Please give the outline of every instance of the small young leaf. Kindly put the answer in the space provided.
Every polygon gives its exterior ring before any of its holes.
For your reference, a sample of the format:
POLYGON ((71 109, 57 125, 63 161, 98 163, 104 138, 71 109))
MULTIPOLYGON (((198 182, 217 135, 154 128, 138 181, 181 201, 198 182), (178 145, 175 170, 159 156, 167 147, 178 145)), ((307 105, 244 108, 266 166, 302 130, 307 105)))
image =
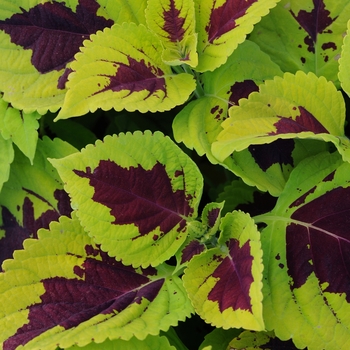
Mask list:
POLYGON ((343 37, 350 14, 350 4, 349 0, 342 1, 322 0, 305 1, 301 0, 281 0, 273 10, 256 25, 250 37, 250 39, 258 44, 264 52, 268 53, 274 61, 280 66, 283 71, 287 72, 295 73, 299 70, 306 72, 312 72, 318 76, 324 76, 327 80, 331 81, 339 88, 338 73, 338 60, 340 56, 343 37))
POLYGON ((215 326, 224 328, 241 327, 253 330, 264 330, 264 322, 262 316, 262 251, 260 245, 260 236, 253 221, 248 215, 241 212, 234 212, 226 215, 223 219, 220 227, 222 231, 219 240, 220 247, 212 248, 192 258, 187 267, 183 277, 184 285, 196 311, 205 321, 215 326))
POLYGON ((72 206, 78 210, 77 214, 83 226, 100 246, 111 255, 127 264, 145 267, 149 265, 156 266, 171 257, 184 242, 187 236, 187 222, 196 218, 203 185, 202 177, 196 165, 170 139, 159 132, 153 134, 136 132, 105 138, 103 142, 99 141, 94 145, 89 145, 79 153, 72 155, 60 160, 51 160, 66 184, 66 188, 72 199, 72 206))
POLYGON ((270 213, 254 218, 258 222, 263 222, 267 224, 261 235, 264 254, 264 280, 269 282, 264 284, 264 319, 268 330, 274 329, 277 337, 285 340, 291 338, 299 349, 307 346, 311 349, 335 348, 348 348, 350 344, 350 328, 349 324, 350 298, 349 258, 350 254, 349 235, 350 191, 349 182, 350 164, 342 161, 338 153, 323 153, 304 160, 294 169, 274 209, 270 213))
POLYGON ((25 2, 18 0, 14 2, 6 0, 0 4, 0 51, 2 59, 2 64, 0 70, 0 90, 4 92, 4 99, 9 102, 15 107, 29 113, 36 110, 43 114, 49 110, 54 111, 61 107, 64 98, 66 77, 70 71, 70 64, 85 39, 88 39, 91 34, 107 26, 111 26, 115 22, 100 15, 100 4, 95 0, 85 0, 71 1, 42 1, 39 5, 38 1, 32 0, 25 2))
POLYGON ((2 137, 6 140, 11 139, 14 144, 27 156, 31 163, 33 162, 38 138, 37 130, 39 126, 38 120, 41 116, 36 112, 34 112, 29 114, 13 108, 1 98, 2 95, 0 94, 0 130, 2 137))
POLYGON ((17 151, 14 161, 11 166, 11 170, 9 179, 4 185, 1 192, 0 201, 0 264, 6 259, 11 258, 14 250, 22 248, 23 240, 30 237, 37 238, 37 230, 41 228, 48 228, 50 222, 58 219, 60 215, 69 215, 71 211, 69 198, 67 194, 63 189, 63 185, 56 171, 47 160, 47 156, 56 157, 62 157, 77 151, 71 146, 58 139, 52 141, 47 138, 38 141, 37 151, 32 166, 26 157, 21 153, 17 151))
POLYGON ((91 36, 91 41, 85 41, 80 53, 76 55, 76 60, 72 63, 71 67, 74 72, 70 74, 67 85, 69 89, 66 96, 63 107, 59 113, 57 119, 63 119, 84 114, 90 111, 94 112, 98 107, 107 110, 114 108, 119 111, 123 109, 130 111, 152 112, 169 110, 176 106, 184 103, 188 98, 195 88, 195 82, 192 76, 186 73, 174 74, 169 66, 161 60, 162 45, 157 36, 150 31, 143 25, 137 26, 133 23, 125 23, 121 25, 114 25, 111 29, 107 28, 103 31, 91 36))
POLYGON ((147 23, 149 28, 156 34, 161 41, 165 49, 162 56, 165 63, 172 65, 180 65, 185 63, 192 67, 196 67, 198 63, 198 55, 196 51, 197 43, 197 35, 195 32, 195 17, 194 4, 193 0, 148 0, 148 4, 146 12, 147 23))
POLYGON ((231 116, 222 123, 223 130, 218 137, 212 148, 213 153, 220 161, 224 161, 234 151, 241 151, 252 145, 270 143, 280 138, 286 139, 291 138, 309 138, 333 142, 345 159, 350 159, 350 153, 348 152, 349 140, 344 136, 345 106, 341 92, 337 91, 333 83, 326 81, 324 77, 318 78, 312 73, 306 74, 300 71, 293 75, 286 72, 283 78, 277 77, 272 81, 268 81, 259 87, 260 92, 251 94, 247 100, 241 100, 240 106, 232 106, 229 112, 231 116))
POLYGON ((215 234, 219 227, 221 216, 221 211, 224 205, 223 201, 222 203, 210 203, 205 206, 202 213, 202 223, 206 225, 207 227, 207 233, 209 236, 215 234))
POLYGON ((85 233, 78 220, 73 215, 73 220, 62 216, 59 222, 55 222, 50 225, 50 230, 39 230, 39 239, 35 240, 29 239, 24 242, 25 251, 15 251, 14 260, 8 260, 3 264, 5 272, 0 275, 0 324, 1 328, 0 341, 4 348, 14 348, 23 344, 25 349, 54 349, 58 346, 64 348, 74 345, 83 346, 91 342, 101 343, 108 338, 128 340, 135 336, 143 340, 148 334, 155 335, 161 330, 166 330, 191 314, 192 308, 179 278, 171 275, 171 268, 164 265, 158 268, 136 269, 126 266, 110 257, 92 242, 91 238, 85 233))
POLYGON ((255 24, 260 21, 262 17, 268 14, 269 10, 275 6, 278 0, 255 0, 243 1, 227 0, 223 1, 207 0, 205 1, 195 0, 196 22, 196 27, 198 34, 198 45, 199 63, 196 68, 199 72, 212 71, 224 63, 241 42, 245 41, 246 35, 252 31, 255 24))

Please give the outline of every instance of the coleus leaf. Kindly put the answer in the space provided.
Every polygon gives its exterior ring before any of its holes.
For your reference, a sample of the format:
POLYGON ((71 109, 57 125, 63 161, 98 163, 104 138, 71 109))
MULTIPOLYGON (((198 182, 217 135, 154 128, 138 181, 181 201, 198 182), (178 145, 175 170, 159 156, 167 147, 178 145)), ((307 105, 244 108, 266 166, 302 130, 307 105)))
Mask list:
POLYGON ((241 98, 247 98, 251 92, 258 90, 258 85, 266 80, 283 74, 277 65, 264 53, 259 48, 256 44, 247 40, 238 46, 238 47, 228 59, 226 63, 213 72, 205 72, 201 77, 204 93, 199 99, 192 101, 181 110, 174 119, 173 126, 174 136, 177 142, 183 142, 187 148, 194 149, 200 155, 206 155, 213 164, 219 161, 212 155, 211 146, 222 129, 221 124, 227 117, 227 112, 229 107, 238 103, 241 98))
POLYGON ((11 140, 29 159, 32 163, 34 158, 38 137, 37 130, 39 126, 38 120, 40 116, 37 112, 29 113, 25 113, 22 111, 16 109, 2 99, 2 94, 0 94, 0 130, 2 137, 6 140, 11 140))
POLYGON ((24 250, 16 251, 13 260, 7 260, 3 265, 5 272, 0 275, 0 292, 2 297, 0 303, 0 320, 1 330, 0 341, 4 349, 13 349, 23 344, 26 349, 38 348, 53 349, 57 347, 66 348, 72 345, 83 346, 91 342, 101 343, 108 338, 128 340, 135 336, 142 340, 148 335, 155 335, 189 316, 192 309, 179 277, 170 275, 172 268, 163 265, 158 268, 137 269, 126 266, 110 257, 98 247, 84 231, 79 222, 73 215, 73 220, 62 216, 59 221, 50 224, 50 230, 40 230, 37 240, 29 239, 24 242, 24 250))
POLYGON ((164 47, 162 57, 164 62, 171 65, 176 65, 187 64, 192 67, 196 67, 198 63, 198 55, 196 50, 197 46, 197 35, 195 31, 195 17, 194 4, 193 0, 148 0, 146 12, 146 17, 148 26, 158 37, 161 41, 164 47))
POLYGON ((197 167, 190 158, 179 149, 170 139, 159 132, 152 134, 148 130, 144 134, 137 132, 105 137, 103 142, 99 141, 94 145, 90 145, 78 153, 59 160, 51 160, 66 184, 65 188, 72 199, 72 206, 77 209, 77 214, 83 226, 100 246, 111 255, 127 264, 145 267, 149 265, 156 266, 171 257, 184 242, 187 236, 187 222, 193 221, 197 216, 197 210, 203 187, 203 179, 197 167))
POLYGON ((312 349, 331 348, 346 348, 350 346, 350 328, 348 315, 350 311, 349 246, 349 233, 350 191, 349 182, 350 164, 343 161, 337 152, 332 154, 324 153, 304 160, 293 170, 284 190, 281 194, 274 209, 269 213, 254 218, 256 222, 263 222, 267 224, 261 235, 264 266, 264 286, 263 290, 264 296, 263 306, 265 323, 268 330, 274 329, 276 336, 284 340, 292 338, 298 348, 308 347, 312 349))
POLYGON ((107 17, 106 12, 101 10, 99 2, 94 0, 63 1, 59 0, 54 2, 44 1, 39 4, 37 0, 32 0, 25 2, 18 0, 14 3, 7 0, 1 3, 0 12, 0 51, 3 62, 0 69, 0 90, 4 92, 4 99, 9 102, 15 107, 30 113, 35 110, 42 114, 49 110, 54 111, 61 107, 65 93, 65 82, 70 71, 70 64, 85 39, 88 39, 91 34, 113 24, 114 21, 107 17))
POLYGON ((221 232, 219 239, 219 246, 209 249, 201 254, 194 256, 187 266, 183 279, 184 285, 196 311, 205 321, 215 326, 227 329, 232 327, 259 330, 264 329, 264 322, 262 316, 262 252, 260 244, 260 235, 253 221, 248 214, 236 211, 228 214, 223 218, 220 226, 221 232))
POLYGON ((270 14, 262 19, 256 26, 250 37, 250 39, 258 44, 264 52, 268 53, 275 62, 280 66, 283 71, 287 72, 295 73, 299 70, 306 72, 312 72, 318 76, 324 76, 327 80, 331 81, 339 88, 338 73, 338 60, 340 56, 344 32, 346 31, 347 23, 350 16, 350 1, 315 0, 306 2, 301 0, 282 0, 275 8, 271 10, 270 14))
POLYGON ((222 123, 223 130, 213 144, 212 149, 213 154, 222 162, 235 151, 242 151, 251 145, 268 144, 278 139, 303 138, 308 138, 321 140, 334 143, 345 160, 349 159, 349 141, 344 135, 345 109, 344 101, 340 91, 337 91, 333 83, 326 81, 324 77, 319 78, 312 73, 305 74, 299 70, 295 75, 286 72, 282 78, 277 77, 272 81, 267 81, 259 87, 259 92, 252 93, 247 100, 241 100, 240 106, 232 106, 229 112, 230 117, 222 123))
POLYGON ((320 140, 302 139, 277 139, 270 143, 258 145, 251 144, 248 148, 238 152, 234 152, 222 163, 236 175, 242 178, 245 182, 251 186, 255 186, 263 192, 267 191, 274 196, 279 196, 284 187, 293 168, 302 160, 308 157, 330 149, 330 144, 320 140))
POLYGON ((260 21, 262 17, 268 14, 269 10, 275 6, 278 0, 254 0, 244 1, 226 0, 222 1, 210 0, 203 1, 195 0, 196 25, 196 29, 198 33, 198 48, 199 62, 196 70, 200 72, 211 71, 222 65, 237 47, 241 43, 245 40, 247 34, 251 32, 255 24, 260 21))
POLYGON ((107 28, 103 31, 91 36, 91 41, 85 41, 80 53, 76 55, 76 59, 71 66, 74 73, 70 74, 67 85, 69 89, 62 108, 58 115, 57 119, 63 119, 84 114, 90 111, 94 112, 98 107, 107 110, 114 108, 119 111, 123 109, 130 111, 152 112, 169 110, 177 105, 184 103, 188 98, 195 88, 195 82, 192 75, 186 73, 174 74, 169 66, 161 60, 162 45, 157 36, 150 31, 143 25, 138 26, 133 23, 123 23, 123 25, 114 25, 111 29, 107 28))
POLYGON ((71 211, 69 198, 67 194, 63 189, 63 185, 59 177, 57 172, 47 160, 47 156, 56 157, 64 157, 76 151, 76 149, 68 144, 58 139, 52 141, 45 137, 44 140, 38 140, 37 151, 32 165, 29 161, 21 152, 17 151, 14 161, 11 165, 11 170, 9 179, 4 185, 1 192, 0 201, 0 264, 6 259, 11 258, 14 250, 22 248, 23 240, 30 237, 37 238, 37 230, 41 228, 48 228, 50 222, 56 220, 62 215, 69 215, 71 211))

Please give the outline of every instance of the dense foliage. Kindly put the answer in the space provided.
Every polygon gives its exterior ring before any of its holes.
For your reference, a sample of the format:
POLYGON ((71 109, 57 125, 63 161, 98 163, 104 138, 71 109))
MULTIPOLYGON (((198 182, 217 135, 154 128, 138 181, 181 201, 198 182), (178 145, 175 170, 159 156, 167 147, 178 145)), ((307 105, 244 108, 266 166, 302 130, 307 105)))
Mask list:
POLYGON ((3 0, 0 4, 0 256, 0 343, 3 349, 194 349, 348 349, 350 345, 350 147, 346 110, 350 92, 350 0, 136 0, 3 0))

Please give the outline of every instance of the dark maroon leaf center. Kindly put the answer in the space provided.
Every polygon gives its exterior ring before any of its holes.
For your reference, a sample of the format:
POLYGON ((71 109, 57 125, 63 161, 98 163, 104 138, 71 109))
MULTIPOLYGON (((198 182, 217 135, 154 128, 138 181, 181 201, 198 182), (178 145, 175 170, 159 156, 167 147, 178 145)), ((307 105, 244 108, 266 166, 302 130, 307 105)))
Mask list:
POLYGON ((194 256, 199 254, 204 251, 205 247, 205 245, 197 240, 195 239, 194 239, 182 250, 181 263, 182 264, 186 262, 191 260, 193 257, 194 256))
POLYGON ((239 241, 235 239, 231 239, 227 244, 229 249, 229 256, 223 259, 220 264, 215 270, 212 276, 219 279, 218 281, 208 295, 208 299, 212 301, 218 302, 220 313, 231 307, 234 310, 240 309, 252 311, 251 299, 249 295, 250 287, 254 280, 252 274, 252 269, 253 257, 250 253, 250 246, 248 241, 241 247, 239 247, 239 241))
MULTIPOLYGON (((308 51, 315 53, 315 50, 314 46, 317 39, 317 35, 326 32, 326 28, 330 26, 334 21, 337 17, 332 19, 330 16, 330 12, 325 7, 324 0, 313 0, 314 7, 310 13, 304 10, 300 10, 297 15, 292 11, 290 11, 292 15, 300 25, 308 34, 304 41, 307 46, 308 46, 308 51)), ((327 32, 331 32, 330 30, 327 32)))
POLYGON ((244 16, 249 7, 258 0, 226 0, 222 6, 216 8, 212 8, 210 18, 209 24, 205 28, 208 34, 208 40, 211 44, 215 40, 236 27, 236 20, 244 16))
POLYGON ((11 42, 33 51, 31 62, 38 71, 43 74, 55 70, 60 70, 65 67, 67 63, 73 60, 74 56, 78 51, 84 40, 89 38, 90 34, 107 27, 111 27, 114 22, 97 15, 97 11, 100 6, 95 0, 80 0, 75 13, 63 3, 55 2, 47 2, 43 4, 39 4, 27 11, 22 9, 22 13, 12 15, 12 17, 0 22, 0 30, 4 30, 11 38, 11 42))
POLYGON ((259 89, 256 83, 252 80, 246 80, 241 82, 237 82, 233 85, 232 86, 230 90, 230 96, 229 101, 233 104, 237 105, 239 100, 242 98, 248 98, 249 94, 255 91, 259 91, 259 89))
MULTIPOLYGON (((291 218, 304 224, 293 223, 288 226, 286 235, 288 272, 293 281, 292 288, 299 288, 305 283, 307 279, 313 271, 321 284, 328 283, 327 292, 342 293, 346 293, 346 300, 350 302, 350 194, 350 188, 338 187, 302 206, 294 212, 291 218)), ((301 203, 306 199, 303 197, 301 203)), ((309 190, 309 194, 313 192, 309 190)))
MULTIPOLYGON (((135 303, 140 304, 143 298, 151 302, 155 299, 163 285, 164 279, 155 280, 152 283, 146 274, 139 274, 131 266, 126 266, 110 257, 104 252, 93 249, 93 253, 101 256, 102 260, 87 257, 82 267, 76 266, 74 270, 78 277, 85 279, 68 279, 61 277, 56 277, 42 280, 46 292, 41 296, 41 303, 36 304, 29 307, 28 323, 21 327, 14 336, 10 337, 5 343, 4 349, 13 349, 28 342, 41 334, 58 325, 66 329, 73 328, 99 314, 114 314, 122 311, 131 304, 135 303)), ((149 272, 153 275, 156 270, 148 267, 149 272)), ((90 247, 86 247, 86 251, 92 251, 90 247)))
POLYGON ((93 200, 110 208, 110 212, 115 218, 114 224, 122 225, 125 224, 133 224, 137 226, 141 235, 145 235, 160 227, 161 232, 165 234, 178 224, 180 224, 178 231, 180 231, 185 227, 186 221, 186 217, 190 216, 193 211, 189 204, 190 199, 183 190, 177 190, 173 192, 170 179, 163 165, 157 162, 151 170, 145 170, 140 166, 127 169, 122 167, 111 161, 101 160, 97 168, 91 174, 91 169, 87 167, 86 172, 75 170, 74 171, 78 176, 90 179, 90 184, 94 189, 93 200))
POLYGON ((116 74, 113 76, 108 76, 110 83, 105 87, 96 93, 95 94, 110 90, 117 92, 119 91, 126 90, 130 91, 129 95, 135 92, 146 90, 150 93, 144 98, 146 99, 154 93, 159 90, 166 92, 165 80, 163 71, 159 68, 157 68, 149 64, 146 64, 144 60, 138 61, 131 57, 127 57, 129 65, 120 63, 114 65, 117 67, 116 74))
POLYGON ((308 111, 303 107, 299 106, 300 115, 296 117, 296 119, 289 118, 283 117, 278 117, 280 118, 274 125, 277 130, 268 134, 269 135, 275 135, 289 133, 297 133, 310 131, 315 134, 322 133, 329 133, 327 129, 308 111))
POLYGON ((185 22, 185 18, 178 16, 180 15, 180 11, 175 7, 175 3, 174 0, 170 0, 170 9, 167 11, 163 11, 163 16, 165 21, 163 30, 164 29, 168 34, 168 38, 173 42, 180 42, 183 38, 185 31, 183 27, 185 22))

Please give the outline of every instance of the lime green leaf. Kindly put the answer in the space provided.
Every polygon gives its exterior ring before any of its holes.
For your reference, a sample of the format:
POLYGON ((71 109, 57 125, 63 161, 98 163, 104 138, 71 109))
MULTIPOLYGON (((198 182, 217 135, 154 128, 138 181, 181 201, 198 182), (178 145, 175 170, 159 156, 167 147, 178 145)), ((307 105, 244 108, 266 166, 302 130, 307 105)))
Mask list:
POLYGON ((170 139, 159 132, 152 134, 148 131, 143 134, 139 132, 123 134, 111 137, 107 136, 103 142, 99 141, 94 145, 89 145, 79 153, 72 155, 60 160, 51 160, 66 185, 66 189, 72 199, 72 206, 78 210, 77 214, 83 226, 101 247, 118 260, 122 259, 123 263, 135 266, 156 266, 171 257, 184 242, 187 236, 187 222, 193 221, 197 216, 197 210, 202 191, 203 182, 201 174, 193 161, 176 146, 170 139))
POLYGON ((126 341, 121 339, 111 340, 107 339, 102 343, 91 343, 87 345, 82 347, 74 345, 68 349, 73 350, 114 350, 118 349, 127 350, 179 350, 173 346, 171 346, 168 340, 165 336, 148 336, 144 339, 140 340, 134 337, 126 341))
POLYGON ((107 110, 114 108, 119 111, 123 109, 130 111, 152 112, 169 110, 176 106, 184 103, 195 88, 195 82, 192 76, 186 73, 174 74, 169 66, 161 60, 162 45, 157 36, 142 25, 137 26, 133 23, 125 23, 121 26, 115 24, 111 29, 107 28, 103 31, 91 36, 91 41, 85 41, 80 53, 75 56, 76 60, 70 65, 73 71, 70 75, 67 85, 69 89, 66 96, 63 107, 59 113, 57 119, 62 119, 85 114, 90 111, 94 112, 98 107, 107 110))
POLYGON ((0 190, 1 192, 4 183, 8 180, 10 172, 10 166, 13 161, 14 157, 14 153, 13 146, 11 140, 5 140, 1 135, 0 138, 0 147, 1 151, 0 156, 0 190))
POLYGON ((27 156, 32 164, 35 153, 38 137, 37 130, 39 126, 38 120, 40 116, 37 112, 29 113, 25 113, 12 107, 2 99, 0 93, 0 130, 2 137, 6 140, 11 139, 14 144, 27 156))
POLYGON ((348 20, 350 16, 350 0, 341 1, 325 0, 316 1, 292 0, 281 0, 273 10, 256 25, 250 37, 250 39, 258 44, 264 52, 268 53, 275 62, 280 66, 283 71, 287 72, 295 73, 299 70, 306 72, 312 72, 318 76, 324 76, 327 80, 331 81, 339 88, 338 73, 338 60, 340 56, 343 35, 346 30, 348 20))
POLYGON ((350 312, 349 245, 350 190, 349 183, 350 164, 343 161, 336 151, 334 154, 324 153, 304 160, 293 170, 284 190, 281 194, 274 209, 269 213, 254 218, 256 222, 263 222, 267 224, 261 235, 264 267, 264 280, 268 281, 263 288, 264 297, 263 306, 266 329, 275 331, 276 336, 283 340, 292 338, 297 348, 322 349, 347 349, 350 345, 350 327, 349 316, 350 312))
POLYGON ((248 214, 241 212, 228 213, 222 220, 219 246, 208 250, 199 255, 193 257, 186 269, 183 277, 184 285, 196 311, 205 321, 217 327, 221 327, 225 329, 242 327, 247 329, 256 330, 264 330, 264 322, 262 316, 262 251, 260 245, 260 235, 253 221, 248 214))
POLYGON ((171 65, 180 65, 185 63, 192 67, 196 67, 198 63, 198 55, 196 51, 197 43, 197 35, 195 32, 195 17, 194 4, 193 0, 148 0, 148 4, 146 12, 147 23, 149 28, 156 34, 161 41, 164 47, 163 57, 163 61, 171 65))
POLYGON ((319 78, 312 73, 306 74, 300 71, 293 75, 286 72, 283 78, 277 77, 272 81, 266 81, 264 85, 259 86, 260 92, 251 94, 247 100, 241 100, 240 106, 232 106, 229 112, 231 116, 222 123, 223 130, 218 137, 212 148, 213 153, 220 161, 224 161, 235 151, 241 151, 252 145, 270 143, 280 138, 285 139, 296 138, 309 138, 333 142, 345 159, 350 159, 348 150, 349 141, 344 135, 345 109, 344 101, 341 92, 337 91, 333 83, 329 82, 323 77, 319 78))
POLYGON ((350 72, 349 68, 350 64, 350 39, 349 35, 350 27, 350 21, 348 21, 346 35, 344 39, 341 53, 341 57, 339 60, 339 74, 338 74, 342 89, 349 95, 350 95, 350 72))
POLYGON ((237 47, 241 43, 245 40, 247 34, 251 32, 255 24, 260 21, 262 17, 268 14, 270 9, 275 6, 278 0, 256 0, 242 1, 238 2, 234 0, 224 0, 220 1, 210 0, 203 1, 195 0, 196 22, 196 27, 198 34, 198 45, 199 63, 196 69, 201 72, 215 70, 218 66, 222 65, 237 47))
POLYGON ((21 249, 23 240, 30 237, 37 238, 37 230, 40 228, 47 228, 50 222, 58 219, 60 215, 69 215, 71 211, 69 198, 67 194, 63 189, 63 185, 59 177, 57 172, 47 160, 47 156, 56 157, 54 156, 63 157, 76 151, 72 146, 58 139, 52 141, 46 137, 38 141, 37 150, 32 166, 29 161, 22 153, 17 151, 15 158, 12 164, 9 179, 3 186, 0 198, 0 264, 6 259, 11 258, 14 250, 21 249))
POLYGON ((191 314, 192 308, 178 276, 172 276, 172 269, 164 264, 158 268, 136 269, 122 265, 102 251, 84 231, 76 218, 61 217, 59 222, 50 223, 50 230, 40 230, 37 240, 29 239, 24 242, 24 250, 16 251, 13 259, 3 263, 4 273, 0 275, 0 325, 1 329, 0 344, 14 348, 23 344, 25 349, 54 349, 58 346, 64 348, 74 345, 83 346, 93 341, 99 344, 108 338, 128 340, 135 336, 142 340, 148 335, 157 335, 161 329, 165 331, 170 327, 191 314))
POLYGON ((283 74, 277 65, 264 53, 259 48, 256 44, 247 40, 239 46, 228 59, 225 65, 221 66, 213 72, 207 72, 202 75, 202 81, 204 92, 204 96, 186 105, 174 120, 173 125, 174 136, 177 142, 183 142, 188 148, 193 149, 200 155, 206 155, 212 163, 218 163, 217 159, 212 155, 211 146, 222 129, 221 126, 222 121, 227 118, 227 112, 229 107, 238 103, 241 98, 246 98, 252 92, 258 90, 258 85, 266 80, 283 74))
POLYGON ((27 113, 38 111, 41 115, 49 111, 55 111, 62 106, 65 93, 65 83, 70 72, 70 64, 85 39, 88 39, 91 34, 113 24, 113 20, 106 18, 106 12, 101 9, 99 2, 95 0, 41 1, 34 0, 24 1, 19 0, 13 1, 6 0, 1 2, 0 9, 0 51, 2 62, 0 69, 0 91, 4 91, 4 99, 12 104, 12 106, 27 113))

